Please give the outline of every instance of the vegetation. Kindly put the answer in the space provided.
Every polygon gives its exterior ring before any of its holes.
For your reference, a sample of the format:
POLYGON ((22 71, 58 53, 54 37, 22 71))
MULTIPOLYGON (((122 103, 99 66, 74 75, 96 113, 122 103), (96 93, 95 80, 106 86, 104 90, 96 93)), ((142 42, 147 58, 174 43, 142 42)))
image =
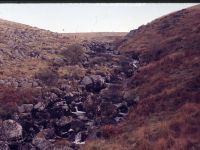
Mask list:
POLYGON ((17 110, 17 106, 23 104, 29 103, 33 103, 35 102, 34 97, 35 95, 36 97, 38 93, 39 95, 39 91, 35 89, 29 88, 24 88, 18 89, 7 87, 0 86, 0 117, 5 118, 11 115, 17 110))
POLYGON ((78 64, 78 63, 83 61, 84 57, 84 50, 82 46, 78 44, 74 44, 72 45, 71 45, 66 49, 62 51, 62 55, 66 58, 69 64, 73 65, 78 64))
POLYGON ((49 86, 54 85, 57 83, 59 76, 57 72, 50 69, 43 69, 45 70, 40 70, 35 76, 36 78, 41 80, 44 84, 49 86))

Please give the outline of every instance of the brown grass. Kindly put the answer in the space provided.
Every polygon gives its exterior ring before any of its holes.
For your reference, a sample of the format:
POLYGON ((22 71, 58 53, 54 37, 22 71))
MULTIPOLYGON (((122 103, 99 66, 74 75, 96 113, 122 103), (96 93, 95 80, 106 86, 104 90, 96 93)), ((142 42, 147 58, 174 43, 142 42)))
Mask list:
POLYGON ((190 103, 186 104, 174 113, 170 114, 166 114, 161 117, 155 116, 154 120, 150 117, 140 126, 136 128, 130 125, 136 122, 132 120, 128 120, 129 126, 125 126, 123 133, 117 136, 113 136, 106 140, 90 141, 81 149, 89 150, 93 150, 95 146, 98 150, 105 149, 112 149, 113 147, 117 150, 123 149, 126 150, 165 150, 170 149, 175 150, 179 150, 198 149, 200 145, 198 143, 199 139, 200 129, 198 125, 200 120, 200 104, 190 103))
POLYGON ((24 88, 16 89, 8 87, 0 87, 0 117, 5 117, 11 115, 17 110, 17 106, 26 103, 34 103, 35 101, 33 96, 35 96, 40 93, 38 90, 30 88, 24 88))
POLYGON ((125 51, 130 55, 136 53, 140 54, 139 58, 143 64, 139 69, 136 74, 129 79, 125 91, 133 91, 140 99, 136 107, 132 108, 126 122, 117 125, 117 128, 121 129, 117 135, 113 136, 107 136, 110 138, 102 142, 102 140, 87 142, 85 146, 85 150, 92 150, 97 143, 100 144, 98 148, 104 147, 110 149, 117 144, 116 150, 120 149, 131 150, 183 150, 200 149, 200 129, 199 125, 200 117, 200 106, 199 102, 200 94, 200 55, 199 50, 200 46, 199 42, 200 36, 199 32, 200 22, 195 18, 199 18, 200 14, 200 5, 184 10, 182 10, 177 12, 156 20, 151 23, 141 27, 137 30, 133 31, 120 42, 117 49, 125 51))

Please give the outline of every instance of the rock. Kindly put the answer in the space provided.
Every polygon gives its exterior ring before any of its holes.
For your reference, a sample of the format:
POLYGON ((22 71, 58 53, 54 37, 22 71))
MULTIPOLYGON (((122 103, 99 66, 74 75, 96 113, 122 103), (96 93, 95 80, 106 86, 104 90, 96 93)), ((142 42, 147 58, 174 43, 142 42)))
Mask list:
POLYGON ((13 120, 10 119, 8 120, 3 121, 1 131, 3 139, 11 140, 16 139, 20 139, 22 136, 22 126, 20 124, 13 120))
POLYGON ((71 116, 67 117, 66 116, 62 116, 56 123, 57 126, 64 126, 72 122, 73 120, 73 118, 71 116))
POLYGON ((3 141, 0 141, 0 150, 10 150, 10 149, 7 143, 3 141))
POLYGON ((5 85, 8 86, 12 86, 12 83, 10 82, 6 82, 5 85))
POLYGON ((4 64, 2 63, 4 62, 2 54, 0 52, 0 64, 4 64))
POLYGON ((45 108, 45 104, 43 102, 39 102, 34 106, 34 110, 35 109, 39 111, 43 111, 45 108))
MULTIPOLYGON (((63 91, 56 87, 53 87, 53 89, 52 87, 50 91, 58 96, 61 96, 63 93, 63 91)), ((53 98, 56 98, 56 96, 54 95, 50 96, 53 98)))
POLYGON ((92 79, 88 76, 86 76, 82 79, 81 84, 82 84, 86 86, 93 84, 93 83, 92 79))
POLYGON ((36 51, 31 51, 33 52, 30 52, 29 56, 32 57, 39 57, 40 53, 36 51))
POLYGON ((92 92, 98 92, 102 89, 106 87, 105 84, 106 86, 105 81, 105 79, 99 75, 92 75, 90 76, 86 76, 82 79, 81 84, 85 86, 86 90, 92 92))
POLYGON ((51 100, 57 99, 58 98, 57 94, 53 93, 51 93, 49 97, 51 100))
POLYGON ((50 150, 48 149, 52 146, 51 142, 50 142, 47 140, 46 139, 42 131, 40 132, 36 135, 32 141, 32 144, 36 146, 38 149, 43 150, 50 150))
POLYGON ((113 50, 113 54, 116 55, 120 55, 120 52, 115 50, 114 52, 113 50))
POLYGON ((38 82, 34 81, 32 83, 32 87, 38 87, 39 86, 38 82))
POLYGON ((16 88, 17 88, 19 84, 17 83, 19 82, 14 81, 13 83, 12 81, 12 86, 16 88))
POLYGON ((100 99, 99 101, 95 96, 96 95, 90 94, 90 96, 89 94, 83 104, 84 109, 85 109, 88 115, 89 111, 90 113, 91 111, 94 116, 97 111, 97 107, 100 103, 100 99))
POLYGON ((6 84, 5 83, 5 81, 4 80, 0 80, 0 85, 6 84))
POLYGON ((20 106, 18 106, 18 111, 21 113, 30 113, 31 112, 33 108, 33 104, 23 104, 20 106))
POLYGON ((53 61, 54 65, 56 65, 60 66, 64 64, 66 62, 61 58, 54 58, 53 61))
POLYGON ((65 84, 61 84, 60 87, 60 89, 64 91, 64 90, 69 92, 71 88, 69 85, 65 84))
POLYGON ((53 128, 49 128, 45 129, 41 131, 43 135, 44 135, 46 139, 52 139, 53 138, 55 133, 53 128))
POLYGON ((84 122, 77 120, 75 120, 71 122, 71 129, 72 129, 76 132, 77 132, 81 131, 85 129, 85 125, 84 122))

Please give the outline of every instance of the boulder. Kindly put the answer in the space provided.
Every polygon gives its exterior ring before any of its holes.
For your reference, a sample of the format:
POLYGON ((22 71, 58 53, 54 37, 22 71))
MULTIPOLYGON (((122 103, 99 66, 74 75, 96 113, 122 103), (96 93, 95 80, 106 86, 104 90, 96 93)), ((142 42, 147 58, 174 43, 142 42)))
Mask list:
POLYGON ((86 76, 82 79, 81 84, 85 86, 86 90, 90 92, 98 92, 102 89, 106 87, 105 80, 102 76, 98 75, 92 75, 90 76, 86 76))
POLYGON ((19 139, 22 137, 22 126, 20 124, 13 120, 10 119, 8 120, 3 121, 2 125, 1 132, 2 135, 1 135, 4 140, 8 140, 19 139))
POLYGON ((75 120, 71 122, 71 129, 72 129, 76 132, 78 132, 85 129, 85 125, 84 122, 83 122, 79 120, 75 120))

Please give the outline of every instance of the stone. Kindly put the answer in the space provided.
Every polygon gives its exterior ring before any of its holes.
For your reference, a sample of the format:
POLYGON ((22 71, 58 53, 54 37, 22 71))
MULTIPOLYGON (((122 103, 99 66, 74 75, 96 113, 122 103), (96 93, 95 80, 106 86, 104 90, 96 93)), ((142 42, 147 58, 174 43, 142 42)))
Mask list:
POLYGON ((81 84, 82 84, 86 86, 87 86, 93 83, 92 79, 88 76, 86 76, 82 79, 81 84))
POLYGON ((12 83, 10 82, 6 82, 5 85, 8 86, 12 86, 12 83))
POLYGON ((57 126, 64 126, 72 122, 73 120, 73 118, 71 116, 67 117, 66 116, 62 116, 56 123, 57 126))
POLYGON ((97 105, 100 103, 94 98, 96 97, 92 94, 90 94, 90 96, 89 94, 83 104, 83 106, 87 113, 88 112, 92 112, 94 114, 97 110, 97 105))
POLYGON ((45 104, 43 102, 39 102, 34 106, 34 110, 35 109, 39 111, 43 111, 45 108, 45 104))
POLYGON ((0 85, 6 84, 5 83, 5 81, 4 80, 0 80, 0 85))
MULTIPOLYGON (((57 95, 57 96, 61 96, 63 93, 63 91, 56 87, 52 87, 54 88, 51 88, 51 92, 57 95)), ((56 96, 54 94, 54 98, 56 98, 56 96)), ((53 94, 52 97, 53 99, 53 94)))
POLYGON ((93 75, 89 76, 86 76, 82 79, 81 84, 85 86, 86 90, 92 92, 98 92, 102 89, 106 87, 105 84, 105 80, 102 76, 98 75, 93 75))
POLYGON ((65 84, 61 84, 60 87, 61 90, 69 91, 71 88, 69 85, 65 84))
POLYGON ((57 99, 58 98, 57 94, 53 93, 51 93, 49 97, 51 100, 57 99))
POLYGON ((46 139, 52 139, 54 137, 55 133, 53 128, 49 128, 45 129, 41 131, 43 135, 44 135, 46 139))
POLYGON ((20 139, 22 136, 22 126, 20 124, 13 120, 10 119, 8 120, 3 121, 2 125, 1 132, 3 136, 3 139, 11 140, 14 139, 20 139))
POLYGON ((20 106, 18 106, 18 112, 23 113, 30 113, 31 112, 33 108, 33 104, 23 104, 20 106))
POLYGON ((32 87, 38 87, 39 86, 38 82, 34 81, 32 83, 32 87))
POLYGON ((51 142, 50 142, 47 140, 46 139, 43 133, 44 132, 40 132, 33 138, 32 143, 32 144, 36 146, 38 149, 43 150, 50 150, 48 149, 52 146, 51 142))
POLYGON ((14 81, 13 83, 12 81, 12 86, 16 88, 17 88, 19 84, 17 83, 19 82, 14 81))
POLYGON ((77 132, 82 131, 80 130, 84 130, 85 126, 84 122, 83 122, 79 120, 75 120, 71 122, 71 129, 72 129, 77 132))

